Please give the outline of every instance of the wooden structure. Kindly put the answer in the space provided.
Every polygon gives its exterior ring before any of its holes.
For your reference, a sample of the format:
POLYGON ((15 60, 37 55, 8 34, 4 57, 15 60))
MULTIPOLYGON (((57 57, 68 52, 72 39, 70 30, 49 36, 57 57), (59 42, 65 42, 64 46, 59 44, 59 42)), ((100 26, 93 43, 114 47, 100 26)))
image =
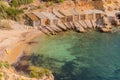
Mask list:
POLYGON ((65 22, 65 20, 64 16, 57 11, 58 10, 53 10, 52 12, 56 17, 60 19, 61 22, 65 22))
POLYGON ((73 20, 73 15, 67 10, 59 10, 60 13, 64 16, 65 22, 72 22, 73 20))
POLYGON ((57 31, 59 29, 65 30, 68 29, 74 29, 75 25, 76 27, 76 29, 81 31, 82 30, 84 29, 80 28, 83 27, 85 29, 96 27, 98 21, 100 22, 102 22, 98 20, 102 20, 103 17, 105 13, 101 10, 95 10, 97 9, 91 10, 84 10, 74 9, 70 9, 68 10, 54 10, 51 12, 35 12, 29 13, 25 15, 25 19, 27 20, 25 23, 31 26, 37 27, 40 26, 46 26, 46 29, 52 32, 52 28, 53 29, 54 29, 53 31, 57 31), (52 27, 53 25, 54 27, 54 28, 52 27), (80 27, 78 26, 82 26, 80 27), (51 26, 51 30, 50 28, 51 26))
POLYGON ((91 20, 95 19, 93 10, 86 10, 84 11, 83 11, 86 16, 86 20, 91 20))
POLYGON ((76 9, 76 12, 79 13, 79 20, 90 20, 97 19, 101 18, 104 14, 104 12, 100 10, 95 10, 97 9, 93 10, 84 10, 82 11, 78 9, 76 9))
POLYGON ((78 9, 74 10, 79 14, 79 21, 87 19, 86 18, 86 14, 82 11, 78 9))
POLYGON ((73 16, 73 21, 79 21, 79 14, 73 9, 69 9, 69 10, 73 16))
POLYGON ((40 21, 39 21, 38 17, 37 17, 33 14, 31 13, 27 13, 29 14, 25 14, 25 24, 30 26, 34 26, 32 27, 36 28, 40 25, 40 21))
POLYGON ((93 10, 93 12, 94 16, 95 14, 95 19, 98 19, 104 16, 105 14, 102 10, 98 10, 97 9, 93 10))
POLYGON ((59 20, 56 16, 51 13, 45 12, 41 12, 41 14, 45 16, 47 19, 46 25, 50 25, 50 26, 58 24, 59 20))
POLYGON ((40 24, 40 26, 43 26, 47 24, 47 19, 44 15, 39 12, 33 12, 34 15, 39 18, 40 24))

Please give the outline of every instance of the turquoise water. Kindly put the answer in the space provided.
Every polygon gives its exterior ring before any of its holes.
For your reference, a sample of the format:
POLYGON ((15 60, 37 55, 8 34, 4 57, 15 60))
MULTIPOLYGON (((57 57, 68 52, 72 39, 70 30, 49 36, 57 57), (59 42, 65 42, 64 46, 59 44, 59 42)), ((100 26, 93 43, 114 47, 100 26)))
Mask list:
POLYGON ((93 32, 83 33, 85 34, 73 32, 71 31, 72 32, 61 33, 50 37, 46 36, 40 37, 34 40, 39 41, 39 43, 33 47, 32 52, 33 54, 31 60, 32 63, 37 66, 41 66, 50 69, 53 73, 55 77, 55 80, 120 80, 120 32, 112 33, 105 33, 93 32))

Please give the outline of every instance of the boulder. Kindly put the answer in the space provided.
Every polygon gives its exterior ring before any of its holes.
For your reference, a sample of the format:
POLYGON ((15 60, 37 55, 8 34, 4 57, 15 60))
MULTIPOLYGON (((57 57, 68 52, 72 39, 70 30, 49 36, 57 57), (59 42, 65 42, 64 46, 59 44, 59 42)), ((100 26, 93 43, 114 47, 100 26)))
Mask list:
POLYGON ((111 29, 109 28, 102 27, 98 29, 99 31, 107 33, 111 32, 111 29))

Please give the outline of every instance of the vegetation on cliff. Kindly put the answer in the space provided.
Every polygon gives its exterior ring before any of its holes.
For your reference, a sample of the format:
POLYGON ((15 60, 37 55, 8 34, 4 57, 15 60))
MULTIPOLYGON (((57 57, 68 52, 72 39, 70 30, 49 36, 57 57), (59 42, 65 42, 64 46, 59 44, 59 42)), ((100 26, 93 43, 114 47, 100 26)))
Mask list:
POLYGON ((5 62, 1 61, 0 64, 0 70, 3 66, 4 67, 9 69, 10 68, 10 64, 9 66, 8 62, 5 62))
POLYGON ((54 79, 52 75, 51 71, 50 71, 47 69, 41 67, 29 66, 28 67, 26 70, 27 72, 27 74, 29 77, 26 76, 25 78, 25 75, 23 76, 16 72, 16 70, 14 69, 15 68, 8 64, 10 63, 3 61, 0 62, 0 63, 0 80, 31 80, 32 79, 37 80, 41 79, 39 80, 54 80, 54 79))
POLYGON ((3 19, 11 19, 16 20, 17 19, 19 14, 23 13, 23 11, 14 7, 11 7, 6 3, 2 1, 0 1, 0 10, 1 14, 0 12, 0 18, 3 19))
POLYGON ((51 71, 47 69, 41 67, 29 66, 28 69, 29 76, 33 78, 39 78, 37 79, 44 77, 46 75, 50 75, 51 73, 51 71))
POLYGON ((42 1, 49 2, 55 2, 60 3, 64 1, 65 0, 44 0, 42 1))
POLYGON ((33 0, 12 0, 10 3, 10 5, 16 7, 20 7, 21 5, 25 5, 29 4, 33 2, 33 0))
POLYGON ((49 70, 45 68, 38 66, 34 65, 31 61, 28 61, 31 59, 32 55, 22 55, 24 56, 20 57, 20 61, 16 62, 18 63, 13 64, 13 65, 17 71, 18 72, 21 74, 25 75, 30 77, 33 78, 41 79, 45 77, 47 78, 51 77, 52 79, 52 72, 49 70), (21 72, 22 72, 23 73, 21 73, 21 72))

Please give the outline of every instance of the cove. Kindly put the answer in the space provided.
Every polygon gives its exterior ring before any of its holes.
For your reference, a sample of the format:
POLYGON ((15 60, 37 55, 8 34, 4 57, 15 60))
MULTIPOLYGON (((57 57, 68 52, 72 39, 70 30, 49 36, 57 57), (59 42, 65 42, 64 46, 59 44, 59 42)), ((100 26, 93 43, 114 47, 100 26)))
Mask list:
POLYGON ((92 31, 92 32, 83 33, 78 33, 70 31, 71 32, 60 33, 56 35, 50 37, 46 36, 36 38, 36 39, 34 40, 39 42, 38 44, 33 46, 31 50, 32 56, 32 57, 30 60, 30 61, 33 65, 50 69, 52 71, 55 78, 55 80, 120 80, 120 32, 110 33, 101 33, 92 31))

